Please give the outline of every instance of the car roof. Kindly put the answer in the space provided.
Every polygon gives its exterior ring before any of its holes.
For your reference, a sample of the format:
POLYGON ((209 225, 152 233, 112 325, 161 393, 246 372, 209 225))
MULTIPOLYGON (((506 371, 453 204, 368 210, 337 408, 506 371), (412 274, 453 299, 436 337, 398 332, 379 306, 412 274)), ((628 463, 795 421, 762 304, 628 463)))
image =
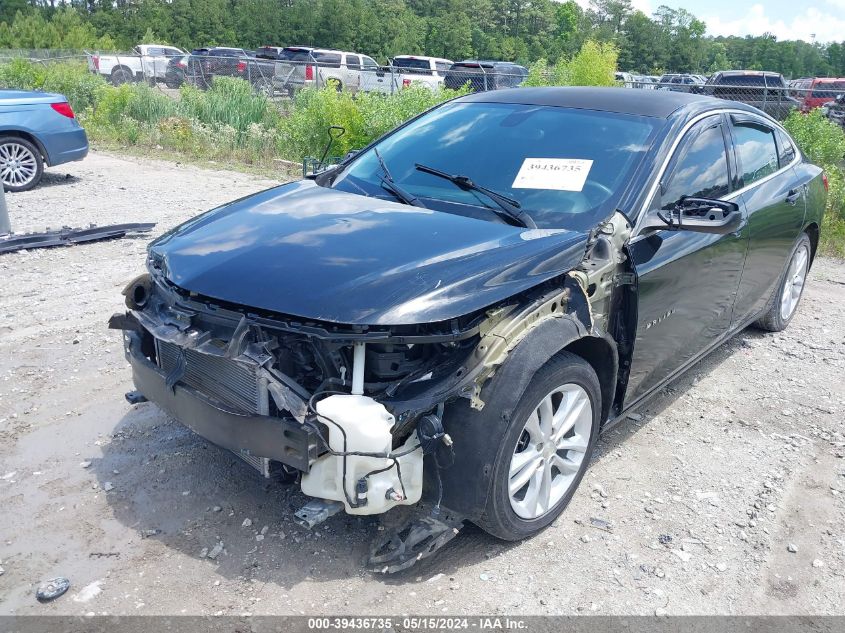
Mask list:
POLYGON ((530 88, 521 87, 517 88, 473 93, 457 100, 463 102, 505 103, 576 108, 660 118, 667 118, 680 111, 701 112, 710 109, 718 109, 728 107, 741 109, 757 112, 754 108, 739 103, 693 93, 644 90, 635 90, 619 87, 552 87, 530 88))
POLYGON ((430 56, 402 54, 403 55, 395 55, 392 59, 413 59, 432 60, 442 62, 454 63, 453 61, 448 59, 430 56))
POLYGON ((743 76, 747 75, 752 76, 774 76, 778 77, 782 76, 780 73, 773 71, 745 70, 727 70, 725 71, 719 71, 713 74, 715 75, 726 76, 743 76))

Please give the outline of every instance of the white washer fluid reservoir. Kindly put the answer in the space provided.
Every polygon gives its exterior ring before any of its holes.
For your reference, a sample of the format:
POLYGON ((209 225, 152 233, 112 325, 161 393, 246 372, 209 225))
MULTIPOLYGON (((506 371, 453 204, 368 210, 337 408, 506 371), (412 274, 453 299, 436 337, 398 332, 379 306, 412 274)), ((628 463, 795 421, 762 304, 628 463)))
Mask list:
MULTIPOLYGON (((395 459, 400 464, 397 471, 393 458, 346 455, 346 476, 344 481, 343 456, 325 454, 314 463, 308 473, 302 476, 301 489, 304 495, 343 502, 347 513, 365 515, 382 513, 397 505, 410 505, 418 502, 422 494, 423 464, 422 450, 418 449, 395 459), (366 492, 360 490, 359 481, 366 478, 366 492), (349 499, 353 502, 366 501, 357 507, 350 506, 349 499)), ((403 445, 393 451, 391 430, 396 421, 384 406, 368 396, 339 394, 327 397, 316 404, 316 411, 329 431, 328 440, 331 449, 336 452, 361 452, 382 454, 403 453, 419 444, 415 431, 403 445)))

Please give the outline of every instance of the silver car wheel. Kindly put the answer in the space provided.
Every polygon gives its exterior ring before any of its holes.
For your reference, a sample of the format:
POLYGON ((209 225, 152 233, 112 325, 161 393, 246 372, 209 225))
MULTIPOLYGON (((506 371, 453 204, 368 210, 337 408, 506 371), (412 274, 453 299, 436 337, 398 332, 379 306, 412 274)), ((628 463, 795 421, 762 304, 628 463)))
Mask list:
POLYGON ((581 386, 570 383, 558 387, 545 396, 527 419, 512 456, 509 471, 509 496, 512 509, 521 519, 532 520, 542 517, 558 504, 572 486, 583 461, 590 441, 593 419, 592 403, 587 393, 581 386))
POLYGON ((806 244, 802 244, 794 253, 788 268, 781 298, 780 311, 781 318, 785 321, 789 319, 795 310, 800 299, 808 270, 809 258, 809 251, 806 244))
POLYGON ((35 156, 28 148, 21 144, 12 141, 0 145, 0 180, 7 187, 21 187, 27 185, 37 176, 37 161, 35 156))

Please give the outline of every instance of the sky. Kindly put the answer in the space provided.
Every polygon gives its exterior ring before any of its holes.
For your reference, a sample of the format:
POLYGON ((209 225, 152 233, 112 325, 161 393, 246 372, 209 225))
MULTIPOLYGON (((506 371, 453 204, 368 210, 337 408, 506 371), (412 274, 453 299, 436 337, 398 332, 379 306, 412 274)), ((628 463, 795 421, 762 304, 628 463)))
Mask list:
MULTIPOLYGON (((762 3, 751 0, 632 0, 633 6, 649 15, 662 4, 675 8, 684 8, 706 23, 708 35, 761 35, 767 32, 773 33, 779 39, 799 39, 819 42, 840 41, 845 38, 845 0, 768 0, 762 3)), ((580 4, 587 5, 589 0, 577 0, 580 4)))

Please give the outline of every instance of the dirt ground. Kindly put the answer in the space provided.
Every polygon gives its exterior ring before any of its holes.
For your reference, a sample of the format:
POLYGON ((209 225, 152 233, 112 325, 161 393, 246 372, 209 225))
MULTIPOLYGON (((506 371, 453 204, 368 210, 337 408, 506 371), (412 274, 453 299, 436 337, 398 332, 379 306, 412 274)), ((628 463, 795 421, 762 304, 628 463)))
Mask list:
MULTIPOLYGON (((798 314, 786 333, 744 332, 669 386, 634 419, 606 436, 574 502, 554 525, 533 539, 513 544, 501 542, 470 526, 438 555, 401 575, 386 577, 364 571, 362 564, 378 523, 339 514, 311 534, 295 525, 291 514, 305 502, 298 490, 266 483, 235 456, 200 439, 148 403, 130 407, 122 396, 132 388, 118 333, 105 329, 108 316, 124 307, 119 290, 142 270, 148 236, 75 247, 0 255, 0 614, 504 614, 845 614, 845 380, 845 263, 817 260, 798 314), (35 601, 35 586, 53 576, 67 576, 73 585, 66 595, 47 605, 35 601), (215 559, 207 555, 220 542, 223 548, 215 559)), ((7 196, 14 229, 20 232, 52 226, 156 220, 156 235, 203 210, 274 184, 254 176, 94 152, 84 161, 52 170, 37 190, 7 196)))

